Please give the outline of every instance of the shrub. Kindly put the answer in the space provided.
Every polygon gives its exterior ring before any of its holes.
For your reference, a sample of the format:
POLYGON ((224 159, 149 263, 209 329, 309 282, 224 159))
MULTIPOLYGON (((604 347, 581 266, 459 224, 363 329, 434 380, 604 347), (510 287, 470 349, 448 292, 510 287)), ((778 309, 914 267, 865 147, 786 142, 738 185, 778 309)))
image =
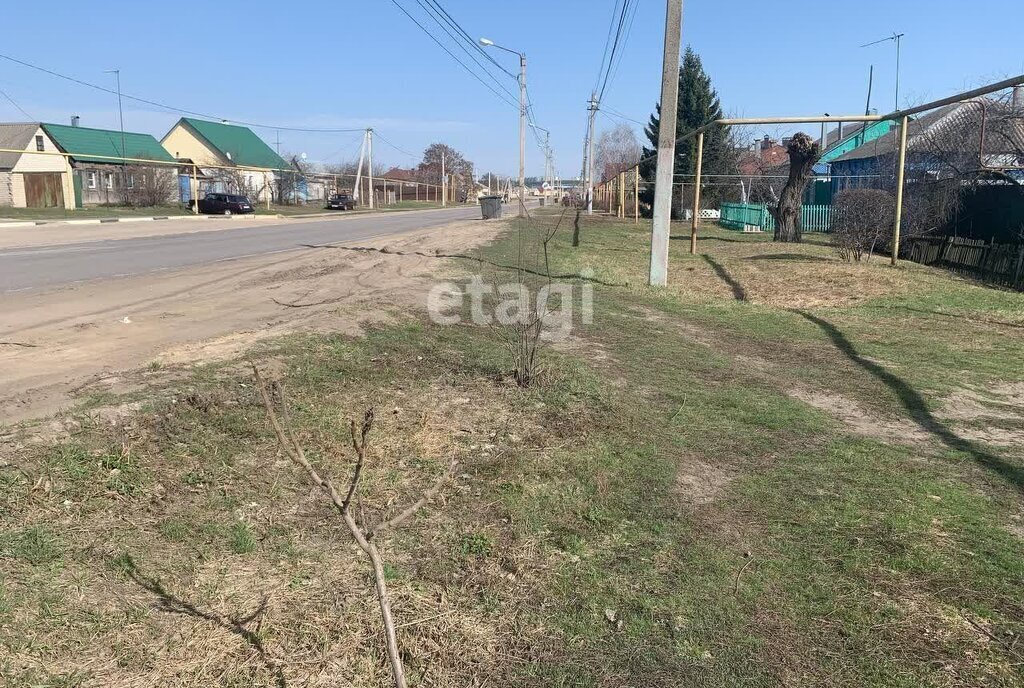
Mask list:
POLYGON ((880 244, 888 240, 895 217, 895 199, 889 192, 875 189, 855 189, 839 192, 833 202, 832 242, 841 258, 847 261, 860 261, 866 257, 869 258, 880 244))

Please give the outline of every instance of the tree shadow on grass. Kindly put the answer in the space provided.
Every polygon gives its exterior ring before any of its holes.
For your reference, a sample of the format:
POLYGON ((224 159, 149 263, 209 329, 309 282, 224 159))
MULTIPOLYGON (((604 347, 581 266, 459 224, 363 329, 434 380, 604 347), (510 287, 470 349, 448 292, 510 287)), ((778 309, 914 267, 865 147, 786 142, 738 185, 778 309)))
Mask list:
POLYGON ((189 602, 175 596, 166 589, 159 579, 148 576, 142 573, 133 559, 129 555, 125 562, 119 562, 129 579, 158 598, 158 609, 170 613, 190 616, 219 626, 237 635, 250 645, 258 657, 273 674, 275 687, 286 688, 287 682, 280 665, 267 651, 258 634, 259 622, 257 620, 257 631, 250 630, 247 625, 263 616, 266 610, 268 599, 265 595, 257 607, 252 613, 242 617, 229 617, 201 609, 189 602))
POLYGON ((741 283, 733 277, 727 269, 708 255, 702 253, 702 258, 711 266, 720 279, 728 285, 732 291, 734 298, 738 301, 747 301, 747 294, 741 283))
MULTIPOLYGON (((745 239, 711 236, 698 236, 698 242, 716 242, 739 243, 761 243, 756 239, 745 239)), ((691 237, 688 233, 684 235, 671 235, 669 240, 683 240, 690 241, 691 237)))
POLYGON ((905 381, 882 366, 859 353, 849 339, 832 323, 802 310, 792 310, 797 314, 821 328, 838 350, 850 360, 873 375, 894 392, 912 420, 921 428, 934 436, 950 449, 966 453, 979 465, 1000 476, 1019 491, 1024 493, 1024 468, 1013 464, 958 435, 938 419, 928 408, 924 397, 905 381))
POLYGON ((764 254, 744 257, 743 260, 754 261, 783 261, 806 262, 838 262, 831 258, 806 254, 794 253, 775 253, 773 254, 764 254))

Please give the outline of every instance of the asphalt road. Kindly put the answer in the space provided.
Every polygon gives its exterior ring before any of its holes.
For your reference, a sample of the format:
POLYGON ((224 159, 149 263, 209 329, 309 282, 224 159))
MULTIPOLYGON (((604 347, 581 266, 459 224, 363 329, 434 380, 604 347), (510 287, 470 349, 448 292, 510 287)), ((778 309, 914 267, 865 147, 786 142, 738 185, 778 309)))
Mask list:
POLYGON ((75 243, 52 246, 0 250, 0 293, 58 286, 79 281, 127 276, 300 249, 306 244, 343 243, 439 226, 458 220, 480 218, 480 209, 477 205, 447 210, 410 211, 308 222, 287 222, 214 231, 75 243))

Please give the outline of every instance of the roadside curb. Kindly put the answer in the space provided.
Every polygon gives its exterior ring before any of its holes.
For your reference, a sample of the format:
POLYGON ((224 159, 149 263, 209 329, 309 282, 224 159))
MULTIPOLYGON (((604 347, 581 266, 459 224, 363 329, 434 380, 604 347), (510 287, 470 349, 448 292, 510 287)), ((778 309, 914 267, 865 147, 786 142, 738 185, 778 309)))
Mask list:
POLYGON ((370 210, 292 214, 273 213, 269 214, 237 214, 229 215, 197 214, 129 217, 93 218, 77 220, 22 220, 0 221, 0 230, 25 227, 94 225, 127 222, 146 222, 170 220, 194 220, 215 219, 219 220, 300 219, 320 218, 329 217, 338 218, 369 215, 381 215, 387 213, 422 212, 443 211, 473 206, 466 204, 456 204, 439 208, 412 208, 396 210, 384 210, 380 209, 370 210))
POLYGON ((76 220, 58 220, 0 221, 0 229, 37 226, 91 225, 127 222, 143 222, 173 220, 193 220, 216 219, 224 220, 239 219, 279 219, 289 217, 280 214, 270 215, 202 215, 191 214, 187 215, 176 215, 129 217, 95 218, 76 220))

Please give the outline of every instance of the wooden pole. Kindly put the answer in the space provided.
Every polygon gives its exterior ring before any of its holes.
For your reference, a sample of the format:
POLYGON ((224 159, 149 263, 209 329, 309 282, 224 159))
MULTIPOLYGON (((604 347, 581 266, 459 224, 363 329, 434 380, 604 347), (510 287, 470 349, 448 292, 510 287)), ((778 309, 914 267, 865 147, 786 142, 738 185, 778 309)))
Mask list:
POLYGON ((198 201, 199 203, 198 194, 199 190, 197 176, 197 169, 195 163, 192 166, 192 187, 193 185, 192 199, 194 206, 193 210, 194 214, 198 214, 198 201))
POLYGON ((639 167, 636 167, 634 173, 634 216, 635 224, 639 224, 639 167))
POLYGON ((907 142, 908 116, 904 115, 901 119, 900 128, 900 138, 897 169, 897 179, 895 219, 894 223, 891 262, 892 267, 897 265, 900 246, 900 237, 903 203, 906 154, 907 142))
POLYGON ((700 209, 700 201, 704 132, 700 132, 697 138, 696 169, 693 202, 690 249, 690 254, 696 254, 697 248, 697 238, 700 209))
POLYGON ((624 219, 625 191, 624 183, 625 179, 625 172, 619 174, 617 184, 619 193, 617 214, 624 219))

